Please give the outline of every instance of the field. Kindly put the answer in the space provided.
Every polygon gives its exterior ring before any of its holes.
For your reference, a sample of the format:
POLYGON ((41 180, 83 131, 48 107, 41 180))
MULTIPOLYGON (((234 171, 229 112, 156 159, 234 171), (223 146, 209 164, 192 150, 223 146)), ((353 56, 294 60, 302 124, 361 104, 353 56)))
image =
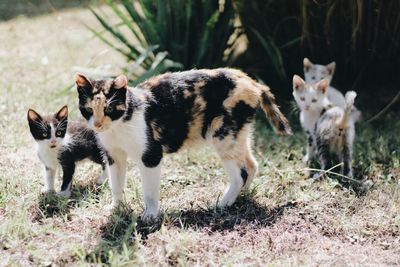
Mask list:
MULTIPOLYGON (((285 138, 275 136, 263 116, 259 114, 255 131, 254 150, 261 169, 248 194, 240 197, 233 207, 223 210, 213 208, 224 189, 226 176, 214 152, 206 148, 167 156, 164 162, 161 198, 162 219, 158 223, 146 225, 136 218, 143 210, 142 191, 138 171, 133 162, 129 162, 128 185, 126 192, 127 205, 114 215, 102 208, 112 200, 108 183, 100 187, 95 186, 94 182, 101 169, 88 162, 80 164, 76 172, 73 194, 70 200, 40 194, 42 183, 42 167, 35 154, 26 119, 26 110, 31 107, 42 113, 52 113, 68 102, 73 119, 81 118, 77 110, 77 94, 73 86, 73 75, 78 69, 102 65, 105 70, 115 72, 125 61, 90 34, 83 24, 97 25, 89 11, 82 9, 67 9, 31 17, 17 17, 0 23, 0 117, 0 266, 53 266, 102 264, 116 266, 149 265, 229 266, 233 265, 288 266, 308 265, 315 266, 367 266, 400 265, 400 128, 399 113, 389 112, 373 123, 365 122, 359 125, 354 154, 356 181, 341 182, 333 177, 318 182, 307 178, 301 160, 305 139, 298 126, 297 115, 287 112, 296 131, 294 136, 285 138)), ((290 103, 279 103, 287 110, 290 103)), ((366 118, 371 116, 365 111, 366 118)))

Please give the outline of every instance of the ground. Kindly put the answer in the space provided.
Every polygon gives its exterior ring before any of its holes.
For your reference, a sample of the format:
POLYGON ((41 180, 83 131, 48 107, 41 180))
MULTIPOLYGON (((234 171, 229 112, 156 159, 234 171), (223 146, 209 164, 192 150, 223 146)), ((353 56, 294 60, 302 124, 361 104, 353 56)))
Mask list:
MULTIPOLYGON (((272 266, 305 265, 365 266, 400 265, 400 161, 399 114, 388 113, 379 122, 359 124, 354 156, 356 178, 363 182, 339 183, 335 178, 316 181, 307 178, 301 160, 305 139, 298 126, 293 137, 285 138, 274 136, 262 114, 258 116, 255 134, 254 151, 260 166, 260 171, 248 194, 241 196, 233 207, 223 211, 213 208, 223 192, 226 176, 215 154, 208 148, 166 156, 164 163, 161 198, 162 218, 160 222, 148 225, 141 223, 137 216, 143 211, 142 191, 137 168, 130 161, 128 174, 127 205, 118 213, 111 215, 103 207, 111 201, 110 190, 107 183, 98 188, 93 184, 101 169, 88 162, 81 164, 76 172, 74 192, 70 201, 39 194, 42 183, 42 167, 35 154, 26 119, 26 111, 30 106, 40 112, 52 113, 68 102, 72 118, 78 119, 77 94, 72 86, 74 72, 80 68, 103 66, 102 70, 118 69, 124 64, 124 60, 91 35, 84 25, 97 25, 90 12, 84 9, 65 9, 47 14, 36 14, 32 17, 16 17, 0 23, 0 86, 2 94, 0 104, 0 266, 75 265, 103 264, 116 266, 125 265, 246 265, 272 266)), ((297 115, 290 115, 291 122, 296 125, 297 115)))

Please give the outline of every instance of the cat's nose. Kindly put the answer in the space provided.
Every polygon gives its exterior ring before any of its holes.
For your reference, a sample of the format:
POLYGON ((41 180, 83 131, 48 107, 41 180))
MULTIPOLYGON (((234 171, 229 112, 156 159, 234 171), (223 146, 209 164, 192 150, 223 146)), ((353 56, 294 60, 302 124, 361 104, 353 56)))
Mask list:
POLYGON ((56 144, 56 140, 54 139, 49 142, 52 144, 56 144))
POLYGON ((102 123, 100 121, 96 121, 95 120, 94 125, 96 128, 101 128, 102 127, 102 123))

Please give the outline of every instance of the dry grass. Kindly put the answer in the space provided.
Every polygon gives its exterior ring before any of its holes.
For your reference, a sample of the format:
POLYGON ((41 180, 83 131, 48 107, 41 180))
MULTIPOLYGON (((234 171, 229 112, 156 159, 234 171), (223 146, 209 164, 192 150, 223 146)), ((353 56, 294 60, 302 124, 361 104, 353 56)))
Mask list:
POLYGON ((301 133, 285 139, 274 136, 261 119, 257 125, 255 148, 260 169, 249 194, 241 197, 233 207, 222 211, 213 208, 224 187, 224 173, 214 153, 207 149, 168 156, 164 163, 161 200, 163 219, 154 225, 145 225, 136 218, 143 211, 142 192, 138 173, 133 163, 129 164, 127 198, 128 205, 116 214, 110 215, 102 207, 110 201, 110 191, 107 184, 97 189, 93 182, 101 170, 89 163, 81 164, 76 173, 72 200, 61 200, 53 196, 43 197, 39 193, 42 182, 42 169, 34 153, 25 117, 28 107, 52 113, 65 103, 69 103, 73 118, 79 118, 76 107, 76 92, 65 89, 71 82, 75 66, 94 66, 111 63, 118 67, 123 61, 90 35, 81 22, 97 25, 87 10, 66 10, 62 12, 31 18, 17 18, 0 24, 0 87, 3 93, 0 102, 0 266, 59 265, 91 265, 95 263, 109 265, 267 265, 371 265, 400 265, 400 211, 399 156, 400 139, 397 135, 400 125, 396 116, 386 118, 387 123, 362 126, 355 150, 357 178, 373 181, 373 187, 367 190, 353 184, 344 186, 333 179, 315 182, 304 177, 300 160, 304 141, 301 133), (48 57, 48 64, 43 66, 44 57, 48 57))

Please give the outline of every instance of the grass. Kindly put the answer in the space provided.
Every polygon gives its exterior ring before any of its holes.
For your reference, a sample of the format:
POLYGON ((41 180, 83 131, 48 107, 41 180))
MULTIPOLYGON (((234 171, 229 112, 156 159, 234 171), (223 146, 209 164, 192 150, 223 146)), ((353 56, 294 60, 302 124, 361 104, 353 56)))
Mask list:
MULTIPOLYGON (((0 102, 0 266, 75 265, 91 266, 96 265, 128 266, 135 265, 267 265, 275 266, 300 265, 400 265, 400 166, 400 145, 398 113, 390 113, 376 123, 360 125, 354 151, 356 178, 373 185, 362 191, 352 185, 343 185, 334 177, 315 182, 306 177, 301 160, 305 138, 297 126, 296 134, 289 138, 276 137, 269 129, 263 116, 259 116, 255 131, 254 150, 260 166, 260 171, 248 194, 241 196, 232 208, 221 210, 212 208, 224 190, 226 176, 215 154, 208 148, 166 156, 164 164, 161 196, 162 218, 157 224, 145 225, 137 218, 143 210, 142 191, 138 171, 133 162, 129 162, 127 195, 127 205, 116 214, 110 214, 102 208, 112 200, 108 184, 96 188, 94 182, 101 169, 89 163, 80 164, 76 172, 74 192, 70 200, 59 199, 54 196, 43 196, 39 193, 42 183, 42 168, 34 153, 26 119, 26 110, 31 107, 43 112, 55 112, 65 103, 69 103, 72 118, 78 119, 76 92, 65 89, 71 82, 76 66, 91 67, 107 63, 116 69, 123 60, 90 34, 81 23, 92 25, 95 21, 87 10, 65 10, 61 12, 30 18, 21 17, 0 23, 1 41, 4 46, 0 52, 0 87, 2 91, 0 102)), ((297 115, 291 115, 291 121, 296 129, 297 115)))

